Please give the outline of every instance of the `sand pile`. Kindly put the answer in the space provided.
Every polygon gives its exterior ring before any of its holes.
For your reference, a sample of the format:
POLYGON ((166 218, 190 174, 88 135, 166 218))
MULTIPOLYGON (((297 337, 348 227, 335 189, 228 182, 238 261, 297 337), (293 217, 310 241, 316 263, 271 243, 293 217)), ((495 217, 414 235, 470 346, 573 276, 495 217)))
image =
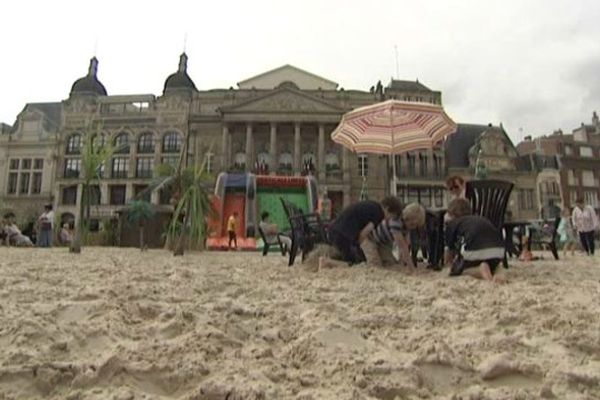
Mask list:
POLYGON ((509 274, 510 284, 500 287, 466 278, 449 279, 444 272, 411 277, 392 271, 355 267, 313 273, 301 268, 287 268, 284 259, 274 253, 265 257, 252 253, 194 253, 178 259, 163 251, 140 252, 133 249, 86 248, 80 257, 68 254, 66 249, 34 250, 0 248, 0 399, 313 399, 532 399, 537 398, 600 399, 600 258, 579 257, 557 262, 548 259, 525 265, 515 262, 509 274))

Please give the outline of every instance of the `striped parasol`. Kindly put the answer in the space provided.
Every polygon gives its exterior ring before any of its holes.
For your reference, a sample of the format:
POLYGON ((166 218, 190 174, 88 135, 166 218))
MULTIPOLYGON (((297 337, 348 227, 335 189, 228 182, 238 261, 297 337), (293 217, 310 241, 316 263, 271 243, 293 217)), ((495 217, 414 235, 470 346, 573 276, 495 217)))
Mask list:
MULTIPOLYGON (((357 153, 369 153, 395 155, 415 150, 430 149, 447 136, 455 132, 457 127, 440 105, 417 102, 409 102, 393 100, 383 102, 355 109, 345 114, 337 128, 331 134, 332 140, 357 153)), ((392 162, 394 180, 392 190, 395 195, 395 183, 396 176, 395 167, 395 162, 392 162)))

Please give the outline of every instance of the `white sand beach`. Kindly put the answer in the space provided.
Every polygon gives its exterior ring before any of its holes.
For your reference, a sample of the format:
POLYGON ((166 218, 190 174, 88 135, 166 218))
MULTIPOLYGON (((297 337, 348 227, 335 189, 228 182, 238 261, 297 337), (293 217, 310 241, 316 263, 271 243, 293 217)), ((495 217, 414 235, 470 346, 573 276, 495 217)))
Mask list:
POLYGON ((523 264, 513 261, 508 284, 499 286, 469 278, 448 278, 446 272, 407 277, 396 271, 358 267, 312 272, 300 266, 288 268, 284 258, 274 253, 264 257, 257 253, 193 253, 177 258, 164 251, 111 248, 85 248, 82 255, 70 255, 64 247, 49 250, 0 248, 0 399, 212 399, 539 399, 600 399, 600 259, 581 256, 555 262, 547 252, 544 260, 523 264))

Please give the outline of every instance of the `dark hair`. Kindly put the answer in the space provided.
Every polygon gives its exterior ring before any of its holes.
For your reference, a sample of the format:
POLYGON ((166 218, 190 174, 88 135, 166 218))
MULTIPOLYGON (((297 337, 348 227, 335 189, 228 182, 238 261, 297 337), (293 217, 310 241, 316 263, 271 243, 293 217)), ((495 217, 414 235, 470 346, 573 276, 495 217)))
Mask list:
POLYGON ((393 196, 389 196, 384 198, 381 202, 381 206, 386 209, 389 213, 394 215, 396 216, 400 216, 404 207, 402 203, 397 197, 393 196))
POLYGON ((583 198, 577 198, 575 202, 577 204, 584 204, 584 202, 583 198))
POLYGON ((263 221, 270 216, 270 213, 266 211, 262 213, 261 216, 261 220, 263 220, 263 221))
POLYGON ((462 198, 458 198, 453 200, 449 203, 447 213, 451 216, 457 218, 470 215, 472 214, 472 210, 470 202, 467 200, 462 198))
POLYGON ((446 179, 446 187, 450 190, 454 188, 454 187, 461 186, 465 185, 465 181, 462 177, 457 175, 454 175, 446 179))
POLYGON ((44 207, 45 210, 52 210, 53 208, 52 204, 46 204, 44 207))

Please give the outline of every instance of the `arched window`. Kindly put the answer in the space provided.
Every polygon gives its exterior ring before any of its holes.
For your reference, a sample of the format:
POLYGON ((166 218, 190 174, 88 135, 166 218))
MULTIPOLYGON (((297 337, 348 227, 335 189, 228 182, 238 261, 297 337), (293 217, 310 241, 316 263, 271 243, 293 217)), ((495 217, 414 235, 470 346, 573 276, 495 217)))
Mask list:
POLYGON ((130 152, 129 140, 129 136, 127 133, 123 132, 119 134, 115 138, 114 142, 115 150, 116 148, 115 153, 120 154, 125 154, 130 152))
POLYGON ((94 151, 95 151, 99 150, 105 146, 106 142, 106 135, 103 133, 99 134, 97 134, 93 136, 93 140, 92 145, 94 151))
POLYGON ((176 132, 169 132, 163 136, 162 151, 165 153, 173 153, 180 152, 182 143, 181 136, 176 132))
POLYGON ((81 135, 79 134, 73 134, 68 138, 66 150, 66 154, 80 154, 81 149, 82 145, 81 135))
POLYGON ((138 140, 138 153, 143 154, 154 153, 155 144, 154 141, 154 137, 152 133, 149 132, 141 134, 138 140))
POLYGON ((234 169, 239 170, 243 171, 245 169, 246 165, 246 154, 242 152, 239 152, 235 154, 234 159, 234 169))
POLYGON ((278 168, 283 172, 291 172, 293 167, 293 157, 291 153, 286 151, 286 152, 281 153, 279 156, 279 164, 278 168))

